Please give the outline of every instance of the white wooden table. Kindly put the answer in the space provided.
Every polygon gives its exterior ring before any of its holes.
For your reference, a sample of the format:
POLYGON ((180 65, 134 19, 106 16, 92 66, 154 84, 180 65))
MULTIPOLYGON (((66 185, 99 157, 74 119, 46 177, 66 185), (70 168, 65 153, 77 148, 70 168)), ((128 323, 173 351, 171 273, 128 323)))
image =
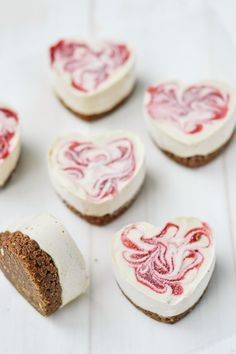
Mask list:
POLYGON ((236 143, 235 138, 226 152, 206 167, 195 170, 186 169, 169 160, 154 146, 147 133, 142 113, 143 92, 147 85, 161 79, 200 80, 210 78, 225 80, 236 89, 236 42, 235 19, 236 3, 232 0, 118 0, 114 1, 104 0, 37 0, 0 0, 0 100, 13 105, 20 113, 23 136, 23 152, 21 161, 16 173, 5 189, 0 192, 0 228, 4 229, 21 216, 36 214, 45 210, 57 216, 66 226, 85 255, 90 274, 91 285, 88 293, 48 319, 42 317, 29 306, 0 273, 0 354, 99 354, 188 353, 221 354, 236 353, 236 272, 235 267, 236 247, 236 143), (128 223, 143 220, 156 224, 178 215, 192 215, 208 221, 214 228, 217 245, 217 266, 207 292, 201 302, 191 314, 173 326, 158 323, 147 317, 130 305, 117 288, 112 272, 110 250, 111 238, 115 231, 128 223), (147 151, 148 175, 144 188, 136 202, 124 215, 110 225, 101 228, 88 225, 65 208, 55 194, 49 182, 46 163, 46 150, 55 137, 65 132, 78 131, 86 133, 116 128, 132 129, 143 138, 147 151), (53 95, 48 78, 47 47, 62 36, 75 36, 94 36, 127 40, 133 47, 137 56, 137 68, 138 84, 135 92, 125 105, 108 117, 93 123, 86 123, 77 119, 63 108, 53 95))

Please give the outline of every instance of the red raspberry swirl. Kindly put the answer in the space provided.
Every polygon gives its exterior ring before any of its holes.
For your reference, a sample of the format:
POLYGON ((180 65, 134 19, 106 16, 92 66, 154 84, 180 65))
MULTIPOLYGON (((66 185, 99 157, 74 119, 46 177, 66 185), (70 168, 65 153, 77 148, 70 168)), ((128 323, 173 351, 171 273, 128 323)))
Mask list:
POLYGON ((11 146, 12 140, 15 135, 16 128, 18 124, 18 118, 15 112, 12 111, 6 108, 0 107, 0 161, 6 159, 10 154, 11 150, 11 146))
POLYGON ((129 138, 124 137, 119 139, 114 140, 104 146, 96 145, 92 142, 78 141, 73 141, 67 142, 59 148, 56 157, 59 168, 68 176, 77 184, 81 187, 85 194, 86 198, 95 202, 98 202, 108 197, 115 197, 123 184, 132 178, 136 169, 136 162, 133 143, 129 138))
POLYGON ((193 278, 196 274, 196 271, 200 268, 204 261, 204 256, 201 252, 201 249, 208 248, 211 244, 211 231, 209 227, 206 223, 202 223, 201 227, 191 229, 184 235, 178 234, 180 229, 178 225, 168 222, 160 233, 150 238, 145 238, 143 232, 139 229, 139 225, 132 224, 124 229, 121 236, 121 242, 126 249, 123 253, 123 257, 134 270, 137 281, 146 286, 155 292, 160 294, 169 293, 177 296, 183 294, 184 290, 184 283, 187 275, 191 272, 193 278), (140 233, 134 237, 134 231, 140 233))
POLYGON ((62 70, 69 76, 73 88, 83 92, 89 92, 98 89, 101 84, 106 80, 119 68, 126 63, 130 56, 130 53, 126 45, 122 44, 116 44, 109 42, 105 42, 99 50, 96 50, 84 42, 80 42, 61 40, 59 42, 50 48, 50 57, 52 66, 59 65, 62 70))
POLYGON ((222 119, 226 117, 228 111, 229 101, 229 94, 224 92, 217 88, 209 85, 202 84, 190 86, 182 91, 177 83, 167 83, 156 86, 150 86, 147 91, 148 95, 148 102, 146 106, 149 115, 155 120, 161 122, 166 122, 174 124, 177 128, 186 134, 195 134, 201 132, 205 126, 222 119))

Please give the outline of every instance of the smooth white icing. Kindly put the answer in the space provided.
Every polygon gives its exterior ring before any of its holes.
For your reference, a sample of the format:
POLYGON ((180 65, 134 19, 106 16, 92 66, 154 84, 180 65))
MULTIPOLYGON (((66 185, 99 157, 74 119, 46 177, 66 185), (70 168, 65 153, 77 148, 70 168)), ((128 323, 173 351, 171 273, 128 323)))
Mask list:
MULTIPOLYGON (((145 93, 144 104, 144 111, 147 123, 150 133, 154 140, 160 148, 181 157, 189 157, 197 155, 206 155, 212 153, 226 143, 232 135, 235 128, 236 120, 236 94, 225 84, 213 81, 204 81, 197 84, 198 85, 209 85, 218 89, 225 95, 229 95, 228 111, 226 115, 223 119, 216 120, 210 123, 205 125, 203 130, 195 134, 186 134, 174 124, 169 121, 154 119, 150 116, 147 107, 150 100, 150 96, 148 92, 145 93)), ((176 93, 181 97, 181 93, 189 86, 177 81, 172 83, 179 86, 179 92, 176 93)), ((197 114, 193 112, 185 119, 198 119, 197 114)))
POLYGON ((89 138, 78 134, 71 135, 60 138, 53 144, 49 151, 48 158, 48 163, 49 171, 52 183, 55 189, 61 197, 64 200, 83 214, 95 216, 102 216, 107 214, 111 214, 123 206, 133 198, 139 190, 143 182, 146 173, 144 147, 140 139, 134 134, 122 131, 112 131, 89 138), (65 167, 67 167, 68 160, 64 160, 62 147, 72 141, 88 142, 94 144, 95 148, 98 147, 98 154, 102 153, 108 160, 117 156, 117 149, 109 146, 115 141, 123 138, 128 139, 132 144, 132 155, 135 160, 135 167, 129 178, 118 180, 115 194, 109 194, 99 198, 95 197, 93 186, 96 181, 99 182, 98 187, 95 189, 96 193, 104 180, 104 176, 108 176, 107 178, 108 182, 102 193, 111 187, 112 176, 119 177, 120 169, 129 170, 129 159, 126 164, 121 160, 120 164, 107 167, 101 160, 90 165, 87 169, 85 178, 81 179, 69 175, 63 171, 58 162, 58 158, 63 161, 65 167))
MULTIPOLYGON (((116 279, 120 287, 127 297, 140 307, 144 309, 165 317, 172 317, 183 313, 194 305, 201 297, 208 284, 214 269, 215 261, 215 256, 214 241, 211 239, 211 245, 207 248, 202 247, 201 242, 205 242, 204 238, 197 242, 196 248, 201 247, 200 251, 204 258, 204 261, 198 269, 190 270, 180 284, 183 288, 183 293, 178 295, 173 294, 170 287, 167 286, 166 291, 160 294, 137 280, 134 269, 127 261, 124 257, 124 252, 127 252, 127 249, 121 241, 121 236, 126 227, 121 230, 114 236, 112 246, 112 261, 116 279)), ((163 227, 158 228, 144 222, 136 223, 138 230, 132 230, 132 240, 137 245, 146 249, 150 249, 154 245, 144 245, 140 240, 141 232, 146 239, 160 233, 163 227)), ((172 242, 179 244, 184 240, 183 235, 191 229, 198 228, 203 224, 197 219, 193 218, 181 217, 170 221, 170 223, 177 224, 180 228, 176 237, 172 242)), ((170 279, 179 274, 174 271, 181 271, 181 261, 184 257, 180 247, 176 254, 174 249, 169 242, 169 255, 172 255, 176 267, 169 273, 163 275, 166 279, 170 279)), ((133 250, 129 250, 130 254, 140 254, 140 252, 133 250)), ((142 269, 145 272, 147 265, 142 269)), ((189 248, 194 249, 194 244, 189 248)), ((154 254, 156 258, 158 252, 154 254)), ((135 257, 131 259, 135 261, 135 257)), ((171 266, 171 262, 168 264, 171 266)))
MULTIPOLYGON (((126 62, 115 70, 97 89, 86 92, 83 92, 76 89, 71 85, 69 74, 63 69, 59 61, 55 61, 55 64, 51 66, 51 72, 52 84, 56 93, 69 108, 76 112, 86 115, 90 115, 102 113, 110 110, 130 94, 134 86, 135 80, 135 68, 133 52, 128 48, 130 52, 130 56, 126 62)), ((92 48, 96 50, 102 49, 106 44, 106 42, 88 40, 90 41, 81 41, 88 44, 92 48)), ((78 39, 71 39, 75 41, 79 41, 78 39)))
POLYGON ((20 231, 38 243, 41 249, 51 256, 58 270, 59 278, 62 290, 62 307, 86 291, 88 284, 88 278, 84 259, 80 251, 74 241, 61 223, 56 218, 49 214, 44 213, 31 219, 22 221, 10 227, 9 231, 13 232, 16 231, 20 231))
MULTIPOLYGON (((11 118, 6 118, 4 113, 0 112, 0 140, 3 136, 6 131, 14 134, 13 138, 9 142, 8 151, 9 149, 9 155, 5 158, 0 158, 0 187, 4 185, 8 178, 15 168, 19 158, 21 150, 21 144, 20 133, 19 122, 17 122, 11 118)), ((4 108, 8 109, 13 112, 12 108, 4 104, 0 103, 0 108, 4 108)), ((0 145, 2 144, 1 140, 0 145)))

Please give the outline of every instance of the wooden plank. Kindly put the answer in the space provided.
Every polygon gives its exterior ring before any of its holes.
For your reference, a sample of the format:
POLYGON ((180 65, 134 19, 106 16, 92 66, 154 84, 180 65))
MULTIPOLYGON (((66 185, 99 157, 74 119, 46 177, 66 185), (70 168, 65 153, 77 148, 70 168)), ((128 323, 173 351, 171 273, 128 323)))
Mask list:
POLYGON ((93 271, 94 279, 92 302, 92 352, 97 354, 106 352, 119 353, 133 353, 157 351, 163 353, 188 353, 193 350, 198 351, 216 341, 234 334, 235 299, 235 275, 224 183, 224 175, 222 169, 222 157, 205 167, 197 170, 189 170, 175 164, 158 151, 147 135, 142 113, 141 103, 145 86, 160 79, 178 78, 189 81, 211 77, 212 55, 209 48, 210 35, 207 24, 208 14, 202 6, 177 3, 164 2, 146 1, 148 2, 136 1, 135 8, 125 1, 116 2, 111 8, 105 0, 96 0, 97 18, 96 22, 97 36, 116 38, 127 40, 133 45, 137 54, 138 87, 134 95, 125 106, 114 114, 112 119, 101 121, 96 125, 96 129, 121 127, 137 132, 144 139, 147 150, 148 178, 143 191, 136 203, 127 213, 109 228, 102 232, 100 238, 93 238, 93 248, 96 252, 97 257, 104 262, 93 271), (112 231, 132 221, 145 220, 157 224, 177 215, 193 215, 209 222, 214 228, 217 245, 217 266, 212 281, 204 298, 190 316, 172 327, 155 322, 133 308, 122 295, 116 285, 110 267, 110 259, 107 254, 107 243, 105 237, 110 238, 112 231))
MULTIPOLYGON (((33 215, 45 210, 53 214, 61 220, 68 229, 85 256, 88 266, 90 261, 90 247, 89 226, 74 215, 64 206, 53 190, 49 180, 46 161, 46 154, 49 146, 57 136, 77 129, 83 132, 87 132, 87 125, 74 118, 72 114, 65 110, 54 96, 50 85, 47 55, 47 47, 61 36, 71 35, 75 30, 82 34, 87 32, 87 1, 78 2, 72 1, 69 7, 67 2, 51 0, 47 1, 46 16, 32 26, 27 36, 27 23, 23 37, 19 38, 17 31, 23 33, 20 25, 11 31, 1 32, 0 37, 0 46, 5 49, 1 52, 0 83, 1 100, 8 102, 18 110, 21 120, 23 144, 22 158, 15 174, 11 181, 0 193, 1 231, 22 216, 33 215), (7 37, 14 45, 6 47, 7 37)), ((89 295, 86 294, 47 319, 42 317, 19 295, 0 273, 0 311, 1 353, 7 354, 48 353, 64 354, 69 353, 88 353, 89 347, 89 295)), ((21 1, 22 11, 25 11, 24 1, 21 1)))

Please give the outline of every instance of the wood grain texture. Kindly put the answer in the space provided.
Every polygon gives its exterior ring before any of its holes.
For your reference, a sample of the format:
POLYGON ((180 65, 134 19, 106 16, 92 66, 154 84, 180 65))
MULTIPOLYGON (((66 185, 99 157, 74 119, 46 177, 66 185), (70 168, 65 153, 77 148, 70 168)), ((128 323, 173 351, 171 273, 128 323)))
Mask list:
MULTIPOLYGON (((9 183, 0 193, 1 230, 21 216, 39 213, 43 210, 51 212, 65 224, 85 256, 90 273, 90 289, 86 294, 48 319, 41 318, 15 291, 0 273, 0 314, 1 354, 39 354, 43 353, 60 354, 137 354, 141 353, 182 354, 211 354, 224 353, 221 348, 227 348, 227 354, 236 348, 235 329, 236 305, 236 220, 234 216, 236 207, 236 141, 235 137, 227 150, 209 165, 193 171, 178 165, 164 156, 155 146, 148 135, 142 113, 142 104, 144 89, 149 84, 162 79, 180 79, 191 81, 211 78, 224 80, 236 88, 235 56, 236 52, 235 15, 236 6, 233 0, 227 0, 227 6, 220 0, 191 1, 119 0, 112 2, 105 0, 47 0, 38 2, 36 8, 31 8, 29 0, 22 0, 13 17, 15 25, 6 25, 0 33, 1 60, 0 67, 0 101, 5 101, 16 107, 21 117, 23 137, 23 149, 21 162, 9 183), (172 326, 167 326, 152 320, 130 305, 117 288, 111 267, 111 236, 126 224, 137 221, 146 221, 157 225, 169 218, 182 215, 192 215, 208 221, 214 228, 217 246, 217 266, 208 290, 196 309, 184 319, 172 326), (118 128, 131 130, 141 136, 146 146, 148 174, 144 187, 134 205, 122 216, 107 226, 100 228, 88 224, 71 213, 56 196, 49 182, 45 157, 48 146, 58 135, 78 131, 83 134, 98 133, 104 130, 118 128), (134 49, 137 57, 137 87, 131 98, 115 112, 101 120, 89 123, 78 120, 69 112, 64 109, 54 96, 49 82, 46 53, 48 45, 62 36, 71 36, 76 34, 83 37, 91 34, 97 37, 116 38, 128 41, 134 49)), ((10 8, 4 0, 0 0, 1 8, 0 21, 10 17, 10 8)), ((8 2, 14 5, 16 0, 8 2)))

